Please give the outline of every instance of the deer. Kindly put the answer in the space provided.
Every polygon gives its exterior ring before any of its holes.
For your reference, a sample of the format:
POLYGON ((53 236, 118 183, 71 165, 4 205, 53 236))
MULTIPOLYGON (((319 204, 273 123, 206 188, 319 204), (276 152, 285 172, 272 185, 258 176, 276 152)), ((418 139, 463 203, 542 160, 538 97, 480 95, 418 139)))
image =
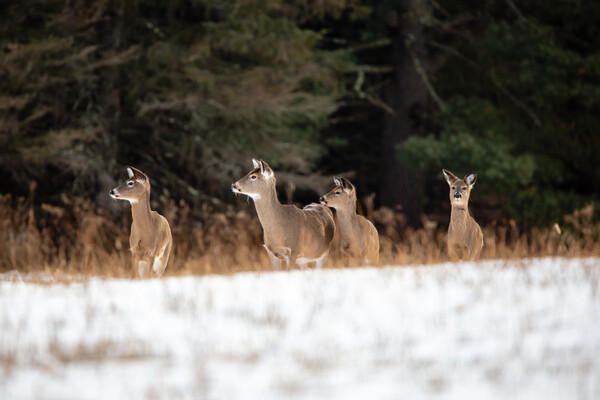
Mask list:
POLYGON ((262 160, 252 159, 254 168, 246 175, 230 186, 233 193, 246 195, 253 200, 259 220, 263 229, 264 246, 269 256, 274 269, 280 269, 283 265, 287 269, 294 264, 304 270, 309 263, 315 263, 317 269, 321 269, 326 261, 335 232, 335 224, 332 211, 328 207, 315 203, 308 204, 301 209, 294 205, 281 204, 278 199, 276 189, 276 179, 273 171, 266 162, 262 160))
POLYGON ((447 239, 447 247, 448 255, 452 260, 463 259, 473 260, 478 258, 484 245, 483 234, 481 228, 470 214, 468 208, 468 204, 471 191, 478 177, 473 173, 466 175, 464 179, 460 179, 446 169, 442 170, 450 189, 449 194, 451 205, 451 213, 447 239))
POLYGON ((378 233, 374 225, 366 218, 356 213, 356 207, 357 201, 356 190, 350 181, 345 178, 334 177, 335 188, 323 196, 319 198, 320 203, 329 207, 335 209, 336 233, 335 246, 343 254, 347 254, 351 257, 367 264, 376 263, 379 257, 379 238, 378 233))
POLYGON ((151 209, 150 204, 151 185, 148 177, 141 171, 128 165, 127 170, 129 179, 110 191, 109 195, 116 200, 126 200, 131 204, 132 222, 130 236, 130 250, 132 254, 132 278, 136 271, 140 279, 149 275, 149 267, 152 266, 152 270, 158 277, 162 276, 167 266, 172 246, 172 236, 170 226, 166 218, 151 209))

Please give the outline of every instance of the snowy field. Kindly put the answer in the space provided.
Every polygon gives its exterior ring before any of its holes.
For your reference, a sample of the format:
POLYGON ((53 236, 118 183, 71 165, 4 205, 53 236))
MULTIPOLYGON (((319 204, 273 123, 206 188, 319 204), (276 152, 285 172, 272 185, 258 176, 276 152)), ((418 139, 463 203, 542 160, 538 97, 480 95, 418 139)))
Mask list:
POLYGON ((39 285, 21 282, 16 274, 0 275, 0 399, 279 399, 600 399, 600 259, 547 259, 524 261, 496 261, 428 266, 238 274, 230 277, 178 277, 140 281, 91 279, 83 283, 39 285))

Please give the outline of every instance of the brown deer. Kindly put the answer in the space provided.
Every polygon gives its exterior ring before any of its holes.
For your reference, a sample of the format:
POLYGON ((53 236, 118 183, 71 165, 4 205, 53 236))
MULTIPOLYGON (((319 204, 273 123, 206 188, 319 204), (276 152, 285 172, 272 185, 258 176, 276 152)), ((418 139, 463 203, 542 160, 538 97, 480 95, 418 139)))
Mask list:
POLYGON ((150 264, 155 274, 160 277, 167 266, 172 246, 172 237, 168 220, 150 208, 150 182, 147 176, 139 170, 132 167, 127 167, 129 179, 110 191, 110 195, 113 199, 130 201, 133 219, 130 236, 130 249, 132 253, 132 277, 137 269, 139 277, 148 276, 150 264))
POLYGON ((301 209, 293 205, 284 205, 279 202, 276 190, 276 181, 273 171, 264 161, 253 159, 254 169, 245 176, 231 185, 232 192, 246 195, 253 199, 260 222, 263 228, 264 246, 270 257, 274 269, 280 268, 284 264, 288 269, 290 265, 296 264, 301 268, 305 268, 309 262, 315 262, 317 268, 321 268, 325 262, 329 252, 330 244, 334 236, 335 226, 332 210, 322 205, 313 203, 301 209))
POLYGON ((355 188, 350 181, 344 178, 334 177, 335 188, 331 191, 320 198, 320 203, 335 209, 336 231, 335 247, 344 255, 348 255, 352 258, 368 264, 377 262, 379 255, 379 238, 378 233, 374 225, 366 218, 356 213, 356 209, 357 197, 355 188))
POLYGON ((443 173, 450 188, 449 196, 451 203, 451 215, 447 239, 448 255, 452 260, 463 259, 473 260, 478 258, 482 249, 484 244, 482 231, 480 227, 470 214, 468 210, 468 203, 471 191, 475 183, 477 177, 474 173, 468 174, 464 179, 460 179, 447 170, 443 169, 443 173))

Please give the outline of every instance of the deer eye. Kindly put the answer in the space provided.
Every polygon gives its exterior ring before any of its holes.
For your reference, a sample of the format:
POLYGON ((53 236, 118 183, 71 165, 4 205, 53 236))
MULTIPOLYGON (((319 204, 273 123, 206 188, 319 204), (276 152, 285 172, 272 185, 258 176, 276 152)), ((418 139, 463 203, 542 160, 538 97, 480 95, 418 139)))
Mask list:
POLYGON ((256 175, 252 175, 251 174, 250 179, 253 180, 257 179, 257 176, 256 175))
POLYGON ((340 191, 336 191, 335 194, 336 195, 338 196, 342 193, 340 191))
POLYGON ((454 186, 452 186, 452 190, 455 190, 457 188, 454 186))
POLYGON ((134 182, 132 181, 128 181, 127 183, 128 187, 132 187, 134 186, 134 182))
POLYGON ((466 187, 463 187, 462 190, 465 191, 466 189, 466 187))

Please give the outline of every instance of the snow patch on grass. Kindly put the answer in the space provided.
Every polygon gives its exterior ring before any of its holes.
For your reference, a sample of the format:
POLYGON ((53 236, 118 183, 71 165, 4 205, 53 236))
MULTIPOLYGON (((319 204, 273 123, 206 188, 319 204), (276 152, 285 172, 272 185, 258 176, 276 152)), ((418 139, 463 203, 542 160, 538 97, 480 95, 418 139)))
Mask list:
POLYGON ((468 398, 529 399, 600 398, 600 300, 599 296, 600 260, 547 258, 515 261, 493 261, 425 266, 261 273, 242 273, 229 277, 178 277, 140 281, 93 279, 69 284, 36 285, 13 278, 0 280, 0 399, 40 398, 83 399, 153 398, 256 399, 284 398, 307 399, 456 399, 468 398))

